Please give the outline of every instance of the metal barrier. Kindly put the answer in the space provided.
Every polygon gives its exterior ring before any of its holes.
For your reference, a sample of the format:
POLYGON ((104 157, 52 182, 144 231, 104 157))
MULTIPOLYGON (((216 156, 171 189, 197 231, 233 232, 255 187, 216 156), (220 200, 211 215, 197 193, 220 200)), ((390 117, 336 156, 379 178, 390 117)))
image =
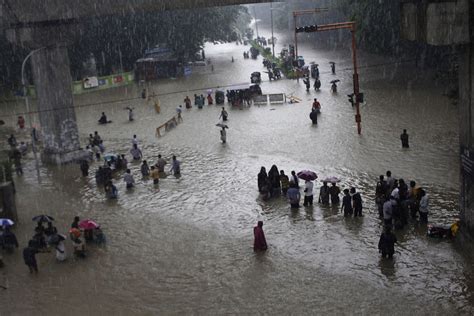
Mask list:
POLYGON ((286 103, 286 95, 282 93, 277 93, 279 94, 270 94, 268 95, 270 104, 281 103, 286 103))
POLYGON ((258 96, 254 96, 253 99, 254 105, 267 105, 268 103, 268 99, 267 95, 256 95, 258 96))
POLYGON ((254 100, 254 105, 266 105, 269 103, 271 104, 286 103, 286 95, 282 93, 277 93, 279 94, 266 94, 255 96, 254 95, 253 102, 254 100))

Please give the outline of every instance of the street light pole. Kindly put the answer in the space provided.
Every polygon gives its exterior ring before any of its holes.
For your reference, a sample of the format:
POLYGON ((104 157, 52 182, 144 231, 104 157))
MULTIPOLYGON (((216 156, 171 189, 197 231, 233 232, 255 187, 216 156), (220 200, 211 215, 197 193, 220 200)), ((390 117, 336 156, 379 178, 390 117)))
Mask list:
POLYGON ((255 25, 257 38, 259 37, 258 30, 258 25, 256 13, 255 6, 253 6, 254 15, 255 19, 255 25))
POLYGON ((273 11, 272 2, 270 3, 271 21, 271 29, 272 51, 272 55, 274 59, 275 57, 275 51, 274 34, 273 16, 273 11))
POLYGON ((37 52, 41 50, 46 48, 47 47, 42 47, 31 51, 24 59, 22 63, 21 72, 21 77, 23 89, 23 95, 25 99, 26 110, 27 112, 29 123, 30 130, 32 141, 32 150, 34 155, 36 172, 37 172, 38 182, 41 183, 40 177, 38 157, 37 156, 35 135, 33 134, 33 130, 31 114, 29 106, 29 100, 26 85, 26 81, 24 73, 25 71, 25 67, 26 63, 31 56, 37 52))

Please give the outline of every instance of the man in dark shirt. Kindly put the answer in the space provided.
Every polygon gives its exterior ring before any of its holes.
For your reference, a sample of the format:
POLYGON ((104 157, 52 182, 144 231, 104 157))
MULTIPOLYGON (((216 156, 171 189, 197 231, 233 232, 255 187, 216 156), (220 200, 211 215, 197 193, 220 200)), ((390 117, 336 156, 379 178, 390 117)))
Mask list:
POLYGON ((402 135, 401 133, 400 137, 402 144, 402 148, 409 148, 409 135, 407 133, 406 129, 404 129, 402 135))
POLYGON ((354 213, 354 217, 361 216, 362 216, 362 199, 360 193, 356 193, 356 189, 351 187, 350 192, 352 195, 353 205, 354 213))
POLYGON ((29 266, 30 273, 34 272, 38 273, 36 258, 35 256, 39 251, 35 246, 35 242, 32 240, 30 240, 28 246, 29 247, 24 248, 23 251, 23 257, 25 265, 29 266))

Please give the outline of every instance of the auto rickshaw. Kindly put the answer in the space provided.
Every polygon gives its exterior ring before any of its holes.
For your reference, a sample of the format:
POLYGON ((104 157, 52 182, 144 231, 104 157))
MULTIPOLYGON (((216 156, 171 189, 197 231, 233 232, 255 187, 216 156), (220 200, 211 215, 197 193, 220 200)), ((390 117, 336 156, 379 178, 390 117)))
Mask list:
POLYGON ((261 73, 259 72, 253 72, 251 75, 250 80, 251 78, 251 83, 257 84, 261 83, 261 73))
POLYGON ((225 100, 225 95, 224 91, 218 90, 216 90, 215 95, 215 100, 216 104, 224 104, 225 100))

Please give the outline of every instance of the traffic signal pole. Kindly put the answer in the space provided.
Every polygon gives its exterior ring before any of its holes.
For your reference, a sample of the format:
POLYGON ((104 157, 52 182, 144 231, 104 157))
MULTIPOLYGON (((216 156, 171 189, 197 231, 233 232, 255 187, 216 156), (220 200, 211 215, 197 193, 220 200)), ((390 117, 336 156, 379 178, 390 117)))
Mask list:
POLYGON ((361 133, 361 122, 360 107, 360 103, 362 96, 359 90, 359 81, 357 64, 356 43, 355 34, 356 30, 356 26, 355 22, 343 22, 341 23, 336 23, 320 25, 315 25, 295 28, 295 34, 301 32, 307 32, 305 33, 328 31, 342 29, 348 29, 351 31, 352 43, 352 49, 353 71, 353 95, 355 98, 355 103, 356 111, 355 120, 357 124, 357 129, 359 136, 361 133))
POLYGON ((351 29, 350 28, 352 40, 353 72, 353 92, 355 96, 355 101, 356 113, 355 120, 357 124, 357 128, 359 136, 361 133, 361 117, 360 112, 359 81, 357 64, 356 47, 356 41, 355 37, 356 27, 355 23, 353 23, 351 29))
POLYGON ((318 13, 328 11, 330 10, 327 8, 316 8, 314 9, 313 9, 293 11, 294 26, 295 34, 294 32, 295 50, 295 59, 299 58, 298 57, 298 49, 297 38, 297 34, 296 30, 298 26, 297 25, 297 17, 300 16, 310 14, 318 13))

